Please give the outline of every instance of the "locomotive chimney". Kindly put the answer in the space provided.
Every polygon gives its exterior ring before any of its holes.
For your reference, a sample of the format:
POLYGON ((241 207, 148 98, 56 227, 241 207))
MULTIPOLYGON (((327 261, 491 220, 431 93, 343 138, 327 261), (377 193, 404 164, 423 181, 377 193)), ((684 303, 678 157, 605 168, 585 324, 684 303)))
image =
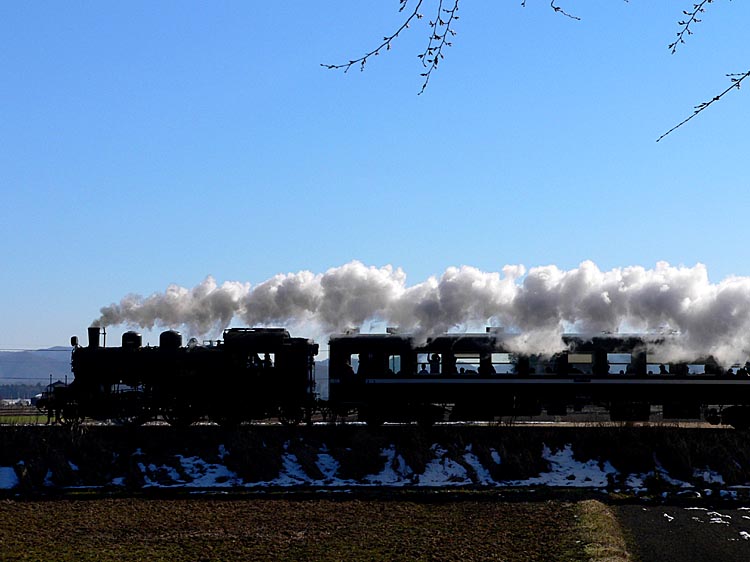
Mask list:
POLYGON ((88 348, 100 348, 100 327, 88 327, 88 348))

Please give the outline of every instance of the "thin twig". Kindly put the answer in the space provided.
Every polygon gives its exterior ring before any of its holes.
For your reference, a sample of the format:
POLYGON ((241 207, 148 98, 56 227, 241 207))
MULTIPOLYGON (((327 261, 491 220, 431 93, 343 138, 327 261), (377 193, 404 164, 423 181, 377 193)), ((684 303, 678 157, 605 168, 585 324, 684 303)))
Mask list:
POLYGON ((555 5, 555 0, 551 0, 550 5, 552 9, 556 12, 568 17, 572 19, 580 21, 581 19, 580 17, 572 15, 573 14, 568 13, 565 11, 560 7, 555 5))
MULTIPOLYGON (((552 9, 556 12, 573 19, 580 21, 581 18, 568 13, 558 6, 555 5, 555 0, 551 0, 550 5, 552 9)), ((526 7, 527 0, 521 0, 521 7, 526 7)), ((629 0, 625 0, 626 3, 629 0)))
MULTIPOLYGON (((420 19, 424 16, 418 12, 424 0, 418 0, 414 9, 400 27, 392 35, 384 37, 382 42, 379 46, 357 59, 351 60, 346 63, 340 64, 329 64, 321 63, 320 65, 328 69, 344 69, 345 74, 351 67, 357 64, 361 65, 359 70, 363 70, 368 59, 372 56, 378 56, 383 49, 387 50, 391 50, 391 42, 404 30, 408 28, 413 19, 420 19)), ((407 4, 408 0, 399 0, 401 5, 399 12, 403 11, 407 4)))
POLYGON ((448 36, 453 37, 457 34, 451 27, 452 23, 459 18, 456 14, 459 7, 459 0, 455 0, 452 9, 443 9, 443 0, 439 0, 436 19, 430 22, 432 29, 428 44, 424 52, 417 57, 421 59, 424 68, 425 66, 428 70, 420 75, 425 78, 418 95, 422 94, 428 85, 432 71, 437 69, 439 61, 444 58, 442 51, 445 46, 452 47, 452 42, 448 41, 448 36), (447 14, 447 20, 443 20, 443 14, 447 14))
MULTIPOLYGON (((426 88, 433 71, 437 69, 439 61, 444 58, 443 48, 452 46, 452 42, 447 39, 457 34, 451 25, 460 18, 456 13, 459 7, 459 0, 453 0, 453 6, 450 10, 443 7, 445 0, 438 0, 437 11, 435 20, 430 22, 430 33, 427 46, 423 52, 418 56, 427 70, 420 75, 425 79, 418 94, 422 94, 426 88)), ((382 43, 372 50, 360 57, 341 64, 320 64, 327 69, 343 69, 345 73, 353 66, 358 65, 363 71, 369 58, 373 56, 378 56, 382 50, 390 51, 392 42, 405 30, 414 19, 422 19, 423 15, 419 12, 424 0, 418 0, 414 8, 401 26, 392 34, 383 38, 382 43)), ((405 9, 409 0, 399 0, 400 6, 399 13, 405 9)))
POLYGON ((688 122, 715 102, 720 100, 722 97, 733 89, 740 89, 740 86, 743 80, 750 76, 750 70, 743 73, 733 74, 726 75, 731 79, 732 84, 719 94, 708 101, 695 106, 693 114, 682 121, 660 136, 655 142, 658 142, 671 133, 688 122))
POLYGON ((683 28, 677 33, 677 40, 667 46, 673 55, 676 51, 677 45, 686 43, 684 39, 685 35, 692 35, 693 33, 689 26, 694 23, 699 23, 702 21, 697 16, 705 11, 704 6, 713 2, 713 0, 703 0, 693 5, 693 11, 691 12, 683 9, 683 15, 688 16, 688 20, 680 20, 677 24, 683 28))

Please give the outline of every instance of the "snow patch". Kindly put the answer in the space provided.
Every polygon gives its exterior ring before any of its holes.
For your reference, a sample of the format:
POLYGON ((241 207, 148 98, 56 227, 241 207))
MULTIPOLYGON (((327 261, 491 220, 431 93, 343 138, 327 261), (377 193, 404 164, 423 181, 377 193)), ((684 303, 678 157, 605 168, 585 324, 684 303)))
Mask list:
POLYGON ((417 486, 456 486, 467 485, 472 483, 469 477, 466 468, 451 458, 447 457, 447 451, 438 444, 433 444, 431 449, 436 457, 428 463, 423 474, 418 476, 417 486))
POLYGON ((14 488, 19 485, 19 480, 17 475, 13 467, 0 467, 0 489, 10 489, 14 488))
MULTIPOLYGON (((221 464, 208 463, 199 457, 185 457, 181 455, 176 455, 182 471, 173 466, 167 465, 158 466, 154 464, 145 465, 139 462, 137 464, 144 477, 144 487, 161 487, 165 488, 176 487, 230 487, 238 485, 239 480, 234 473, 221 464)), ((114 479, 113 484, 118 485, 115 480, 124 483, 124 479, 114 479)))
POLYGON ((324 482, 333 482, 337 480, 336 475, 341 464, 336 459, 326 452, 320 452, 317 456, 316 465, 324 477, 324 482))
MULTIPOLYGON (((715 511, 711 511, 705 510, 706 512, 705 514, 708 518, 708 523, 715 524, 730 525, 731 516, 727 514, 723 514, 715 511)), ((705 522, 696 517, 691 518, 702 523, 705 522)))
POLYGON ((188 487, 227 487, 236 486, 239 482, 237 475, 222 464, 207 463, 199 457, 184 457, 178 454, 184 473, 192 480, 185 485, 188 487))
POLYGON ((395 448, 392 444, 388 449, 381 449, 381 453, 385 458, 384 468, 379 474, 366 476, 363 480, 368 484, 373 485, 402 486, 413 483, 411 477, 413 473, 412 469, 408 466, 404 458, 396 452, 395 448))
POLYGON ((603 463, 593 460, 581 462, 574 459, 571 445, 567 444, 564 448, 553 453, 545 444, 543 450, 542 457, 549 462, 551 470, 538 476, 525 480, 506 482, 505 485, 520 486, 533 486, 537 485, 563 487, 606 487, 609 483, 609 477, 617 475, 618 471, 607 461, 603 463))
POLYGON ((497 465, 501 464, 501 458, 498 452, 493 448, 490 449, 492 459, 497 465))
POLYGON ((725 483, 723 477, 718 473, 712 470, 707 467, 701 470, 697 469, 694 470, 693 477, 697 479, 701 479, 705 482, 709 484, 715 484, 724 485, 725 483))
POLYGON ((475 454, 471 453, 471 447, 467 445, 466 452, 463 457, 466 464, 472 468, 476 475, 476 483, 483 485, 490 485, 495 483, 490 473, 481 463, 475 454))
POLYGON ((304 471, 297 458, 294 454, 286 452, 282 456, 282 468, 278 477, 269 483, 271 485, 288 487, 289 486, 295 486, 310 483, 311 479, 304 471))
POLYGON ((654 459, 656 466, 656 473, 661 480, 672 486, 683 488, 693 488, 694 486, 690 483, 672 478, 657 459, 654 459))

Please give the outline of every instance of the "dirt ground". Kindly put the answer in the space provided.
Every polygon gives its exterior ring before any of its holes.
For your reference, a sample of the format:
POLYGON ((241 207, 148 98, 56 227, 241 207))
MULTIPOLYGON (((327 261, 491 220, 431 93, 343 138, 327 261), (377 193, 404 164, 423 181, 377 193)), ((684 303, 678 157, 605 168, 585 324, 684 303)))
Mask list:
POLYGON ((64 499, 36 501, 1 500, 0 505, 0 556, 3 560, 66 561, 107 560, 128 561, 151 560, 187 561, 208 560, 332 561, 337 560, 439 560, 574 561, 586 559, 576 527, 576 509, 573 503, 553 501, 531 503, 461 500, 438 501, 362 500, 342 498, 293 500, 248 498, 221 499, 213 498, 146 499, 142 498, 102 499, 64 499))
POLYGON ((629 551, 641 562, 713 562, 718 560, 733 561, 750 560, 750 508, 740 508, 673 506, 624 505, 612 507, 628 540, 629 551))

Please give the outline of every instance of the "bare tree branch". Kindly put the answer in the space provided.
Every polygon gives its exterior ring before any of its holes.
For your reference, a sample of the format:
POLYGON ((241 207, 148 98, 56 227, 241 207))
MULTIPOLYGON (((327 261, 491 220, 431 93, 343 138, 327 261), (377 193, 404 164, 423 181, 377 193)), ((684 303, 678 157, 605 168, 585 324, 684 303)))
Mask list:
MULTIPOLYGON (((418 57, 426 70, 420 74, 424 79, 418 95, 422 94, 428 86, 433 71, 437 69, 440 61, 444 59, 443 48, 452 46, 450 39, 456 35, 453 25, 459 18, 457 14, 460 0, 435 0, 437 4, 435 19, 429 21, 430 33, 426 48, 418 57), (450 4, 450 8, 443 7, 450 4)), ((419 11, 425 0, 417 0, 413 10, 409 11, 405 20, 395 32, 388 36, 383 37, 383 41, 374 49, 357 58, 341 64, 320 64, 327 69, 343 69, 346 74, 352 66, 359 65, 361 72, 370 58, 390 49, 394 40, 416 20, 420 20, 424 17, 419 11)), ((667 46, 675 54, 678 46, 685 43, 686 37, 694 34, 691 27, 701 22, 700 15, 704 13, 708 4, 712 4, 715 0, 700 0, 692 5, 692 10, 683 10, 684 19, 678 21, 679 30, 675 41, 667 46)), ((685 124, 735 88, 739 89, 743 81, 750 76, 750 69, 746 72, 726 75, 731 79, 731 85, 708 101, 695 106, 692 114, 660 136, 656 143, 685 124)), ((558 0, 550 0, 550 6, 553 11, 569 18, 580 21, 581 18, 566 11, 555 2, 558 0)), ((410 0, 399 0, 399 12, 404 12, 410 0)), ((528 0, 520 0, 520 6, 525 7, 528 0)))
POLYGON ((715 102, 720 100, 723 96, 735 88, 740 89, 741 84, 750 74, 750 70, 743 73, 733 74, 727 75, 733 83, 722 92, 708 101, 695 106, 693 114, 682 121, 660 136, 655 142, 658 142, 671 133, 688 122, 715 102))
MULTIPOLYGON (((371 56, 378 56, 383 49, 387 51, 391 49, 391 43, 399 36, 402 31, 409 28, 410 23, 415 19, 420 19, 424 16, 418 11, 424 0, 418 0, 414 9, 400 27, 392 34, 383 38, 383 42, 377 47, 361 57, 342 64, 329 64, 321 63, 322 66, 328 69, 344 69, 345 74, 354 65, 359 64, 362 72, 367 61, 371 56)), ((399 12, 403 12, 407 5, 408 0, 399 0, 400 5, 399 12)))
MULTIPOLYGON (((750 70, 743 73, 729 74, 725 75, 730 78, 731 84, 723 91, 709 100, 701 103, 694 107, 693 113, 689 116, 660 136, 655 142, 658 142, 668 135, 688 122, 724 96, 734 89, 740 89, 741 84, 750 74, 750 70)), ((677 22, 681 28, 677 35, 676 41, 668 45, 668 47, 673 55, 676 51, 678 46, 685 43, 685 37, 693 34, 691 27, 692 24, 700 23, 702 20, 698 18, 698 15, 704 13, 707 5, 713 3, 713 0, 702 0, 696 4, 694 2, 692 11, 683 10, 683 14, 688 18, 677 22)))
POLYGON ((448 41, 448 37, 454 37, 457 33, 452 29, 451 24, 459 18, 456 14, 458 8, 459 0, 453 0, 453 7, 449 9, 443 8, 443 0, 439 0, 437 10, 436 20, 429 22, 432 29, 432 33, 429 39, 428 45, 422 54, 418 55, 427 71, 420 75, 425 78, 418 96, 422 94, 428 85, 432 71, 437 69, 439 61, 444 58, 442 51, 445 46, 452 47, 452 42, 448 41), (444 15, 447 19, 443 19, 444 15))
POLYGON ((691 24, 698 23, 703 21, 696 16, 705 12, 705 5, 713 2, 713 0, 703 0, 698 3, 693 5, 693 12, 683 10, 683 13, 688 19, 679 21, 678 24, 682 29, 677 34, 677 40, 667 46, 673 54, 675 53, 678 45, 685 43, 684 36, 694 34, 690 28, 691 24))
MULTIPOLYGON (((418 95, 424 92, 430 80, 433 71, 437 69, 439 62, 444 59, 443 48, 453 46, 449 39, 457 35, 453 25, 459 18, 457 14, 460 0, 437 0, 436 18, 429 21, 430 33, 427 46, 423 52, 418 55, 426 71, 420 74, 424 79, 423 83, 418 95), (447 4, 450 8, 443 7, 447 4)), ((363 71, 368 60, 373 56, 377 56, 383 51, 390 51, 393 42, 404 30, 408 29, 413 21, 422 19, 423 15, 419 11, 425 0, 417 0, 416 4, 400 27, 392 34, 384 37, 381 43, 375 48, 360 57, 341 64, 334 64, 320 63, 322 67, 333 70, 343 69, 344 73, 348 72, 352 66, 359 65, 361 71, 363 71)), ((581 18, 567 12, 556 4, 556 0, 550 0, 550 6, 555 12, 575 20, 580 20, 581 18)), ((399 0, 399 12, 403 12, 410 0, 399 0)), ((526 7, 526 0, 521 0, 521 6, 526 7)))
POLYGON ((552 9, 556 12, 568 17, 572 19, 580 21, 581 17, 575 16, 565 11, 560 7, 556 5, 555 4, 555 0, 551 0, 550 5, 552 9))
MULTIPOLYGON (((421 74, 424 80, 418 96, 424 92, 428 84, 433 71, 437 69, 440 60, 444 59, 443 51, 444 47, 450 47, 453 43, 448 39, 455 36, 456 32, 452 26, 459 17, 457 13, 460 0, 452 0, 452 7, 444 8, 444 0, 438 0, 435 19, 429 22, 430 32, 428 43, 424 51, 418 56, 421 60, 422 64, 427 70, 421 74)), ((372 50, 360 57, 341 64, 320 64, 326 69, 343 69, 345 73, 354 65, 360 65, 360 70, 364 70, 365 65, 370 57, 379 55, 382 50, 389 51, 392 43, 404 30, 408 29, 413 20, 424 18, 419 11, 424 0, 418 0, 414 8, 401 26, 392 34, 383 38, 382 43, 372 50)), ((409 0, 399 0, 400 5, 399 12, 404 11, 409 0)))
MULTIPOLYGON (((581 19, 580 17, 572 15, 573 14, 568 13, 563 9, 555 4, 555 0, 551 0, 550 6, 555 12, 568 17, 572 19, 580 21, 581 19)), ((526 7, 527 0, 521 0, 521 7, 526 7)), ((625 0, 623 1, 627 2, 630 0, 625 0)))

